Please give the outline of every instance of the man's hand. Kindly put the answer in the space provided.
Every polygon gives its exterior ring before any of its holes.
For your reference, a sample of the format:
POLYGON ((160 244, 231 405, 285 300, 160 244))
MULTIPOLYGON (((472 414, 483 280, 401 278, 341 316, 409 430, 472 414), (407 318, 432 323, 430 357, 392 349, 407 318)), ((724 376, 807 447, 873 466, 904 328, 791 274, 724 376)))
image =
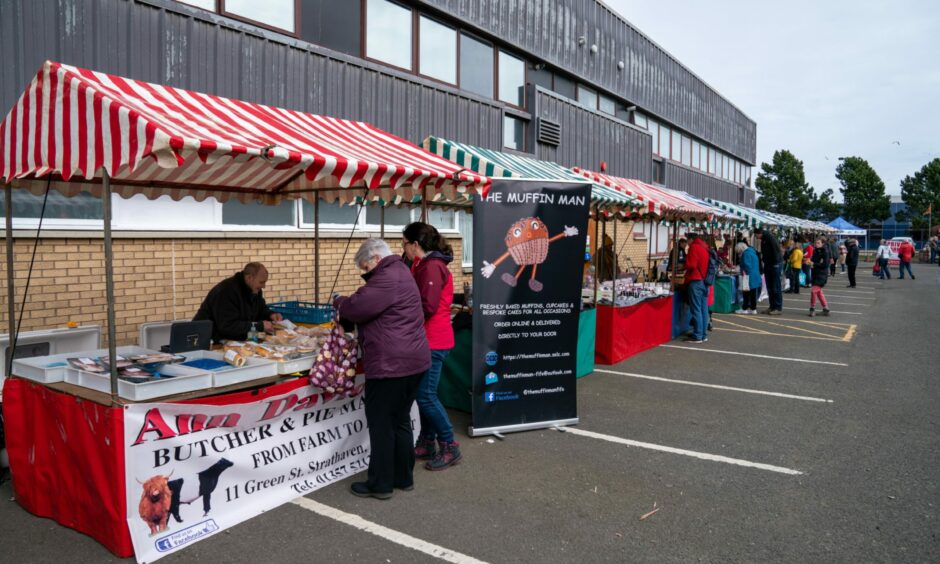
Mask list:
POLYGON ((270 316, 270 321, 276 322, 284 320, 282 314, 275 312, 273 312, 270 316))
POLYGON ((275 334, 275 329, 273 323, 270 321, 263 321, 263 328, 264 332, 271 334, 275 334))

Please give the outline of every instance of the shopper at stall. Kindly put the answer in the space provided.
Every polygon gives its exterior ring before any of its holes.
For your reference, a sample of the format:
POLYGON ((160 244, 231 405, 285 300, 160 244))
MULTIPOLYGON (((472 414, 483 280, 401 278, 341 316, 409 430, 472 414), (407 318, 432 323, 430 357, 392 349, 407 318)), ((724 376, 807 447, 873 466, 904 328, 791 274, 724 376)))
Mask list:
POLYGON ((803 252, 798 242, 790 241, 788 249, 785 254, 786 265, 785 272, 789 281, 789 288, 785 293, 800 294, 800 275, 803 265, 803 252))
POLYGON ((823 292, 823 288, 827 282, 829 274, 829 262, 830 258, 827 246, 822 238, 818 238, 815 243, 815 247, 812 260, 811 289, 809 317, 815 316, 815 306, 818 299, 823 309, 823 315, 828 316, 830 312, 827 301, 823 292))
POLYGON ((614 248, 614 243, 611 237, 605 234, 603 237, 603 244, 596 254, 596 270, 599 282, 611 281, 615 279, 619 270, 618 262, 614 248))
POLYGON ((736 313, 743 314, 757 314, 757 299, 762 286, 759 259, 756 251, 744 242, 740 242, 736 244, 735 249, 740 267, 742 276, 742 287, 743 301, 741 310, 736 311, 736 313), (746 283, 747 289, 744 289, 746 283))
MULTIPOLYGON (((811 278, 814 250, 814 245, 812 239, 806 239, 805 244, 803 247, 803 256, 802 271, 804 275, 804 287, 811 287, 811 278)), ((803 241, 802 236, 799 240, 799 241, 803 241)))
POLYGON ((686 256, 685 283, 687 287, 692 317, 693 333, 687 341, 694 343, 707 342, 708 304, 708 291, 705 285, 705 280, 709 262, 709 251, 707 245, 694 232, 687 235, 690 242, 686 256))
POLYGON ((769 306, 765 313, 772 315, 781 315, 783 304, 782 290, 781 283, 783 262, 779 244, 775 236, 768 229, 757 229, 756 234, 760 242, 762 263, 764 267, 764 276, 767 287, 769 300, 769 306))
POLYGON ((891 279, 891 275, 888 262, 891 254, 890 248, 887 244, 885 239, 881 239, 876 254, 876 263, 878 266, 879 272, 878 270, 879 279, 891 279))
POLYGON ((902 242, 897 251, 899 259, 899 279, 903 280, 905 269, 910 276, 911 280, 916 279, 911 270, 911 261, 915 252, 914 246, 908 241, 906 240, 902 242))
POLYGON ((733 265, 731 254, 732 248, 732 240, 728 238, 724 239, 722 247, 718 249, 717 253, 720 261, 722 265, 730 269, 733 265))
POLYGON ((852 238, 848 238, 845 243, 847 248, 846 259, 846 264, 848 271, 848 277, 849 283, 846 287, 851 288, 856 288, 856 271, 859 259, 859 253, 858 242, 852 238))
POLYGON ((827 245, 827 250, 829 251, 830 261, 830 275, 835 276, 837 272, 836 268, 837 260, 839 256, 837 240, 834 236, 829 238, 827 245))
POLYGON ((239 272, 220 282, 210 290, 192 321, 212 320, 212 340, 217 343, 223 340, 245 340, 254 324, 258 330, 273 333, 273 322, 280 321, 283 316, 268 309, 262 293, 268 279, 268 272, 264 265, 259 262, 250 262, 239 272))
POLYGON ((402 247, 407 258, 412 261, 411 270, 419 290, 424 318, 424 328, 431 352, 431 366, 418 387, 417 398, 421 423, 421 432, 415 446, 415 458, 428 461, 424 466, 429 470, 443 470, 460 462, 462 455, 447 413, 438 396, 438 387, 445 358, 454 347, 454 334, 451 324, 450 311, 453 300, 453 277, 447 266, 453 259, 453 250, 434 226, 420 222, 413 222, 403 230, 402 247))
POLYGON ((410 412, 421 382, 431 363, 431 355, 424 329, 425 319, 420 295, 413 276, 400 257, 392 254, 387 244, 379 239, 366 239, 354 256, 355 265, 364 272, 361 277, 367 282, 349 297, 336 297, 334 305, 340 318, 357 324, 359 342, 362 349, 365 378, 365 411, 371 445, 371 454, 366 481, 351 484, 351 492, 359 497, 391 498, 394 487, 407 490, 413 487, 414 448, 410 412))

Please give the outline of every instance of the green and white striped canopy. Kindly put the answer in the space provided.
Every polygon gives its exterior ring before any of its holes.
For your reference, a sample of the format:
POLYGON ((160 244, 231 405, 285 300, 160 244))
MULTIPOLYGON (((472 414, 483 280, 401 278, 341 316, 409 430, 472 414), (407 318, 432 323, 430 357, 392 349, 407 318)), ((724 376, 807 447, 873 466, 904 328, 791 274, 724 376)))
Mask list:
MULTIPOLYGON (((584 182, 586 178, 556 163, 491 150, 431 136, 424 140, 423 148, 428 151, 451 161, 469 170, 488 177, 509 177, 546 180, 584 182)), ((592 183, 592 202, 606 209, 630 215, 643 205, 637 199, 616 190, 596 183, 592 183)))
POLYGON ((709 203, 722 209, 742 219, 746 228, 760 228, 766 226, 775 226, 779 225, 779 221, 755 209, 742 206, 710 198, 705 198, 709 203))

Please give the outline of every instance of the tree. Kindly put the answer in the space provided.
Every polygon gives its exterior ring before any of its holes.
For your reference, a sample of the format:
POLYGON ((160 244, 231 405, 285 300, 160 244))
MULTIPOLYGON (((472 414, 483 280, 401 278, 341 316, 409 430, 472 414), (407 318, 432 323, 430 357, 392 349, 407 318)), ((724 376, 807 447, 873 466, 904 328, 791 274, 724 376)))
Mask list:
POLYGON ((843 161, 836 167, 836 177, 840 182, 842 186, 840 190, 843 196, 843 206, 844 214, 848 220, 858 225, 870 225, 875 222, 881 222, 890 217, 890 197, 886 194, 884 183, 866 160, 860 157, 846 157, 839 160, 843 161))
POLYGON ((761 170, 755 181, 755 186, 760 195, 756 203, 756 208, 795 217, 806 217, 813 205, 814 194, 812 188, 806 183, 803 163, 787 150, 779 150, 774 153, 771 164, 761 163, 761 170))
POLYGON ((833 189, 827 189, 819 195, 814 197, 811 209, 807 217, 812 220, 827 223, 839 216, 842 212, 842 204, 834 201, 834 193, 833 189))
MULTIPOLYGON (((940 158, 936 158, 925 165, 912 176, 906 176, 900 183, 902 198, 907 207, 907 212, 898 214, 911 221, 911 229, 922 229, 928 226, 928 219, 925 215, 929 206, 934 216, 940 206, 940 158)), ((930 221, 935 225, 938 221, 930 221)))

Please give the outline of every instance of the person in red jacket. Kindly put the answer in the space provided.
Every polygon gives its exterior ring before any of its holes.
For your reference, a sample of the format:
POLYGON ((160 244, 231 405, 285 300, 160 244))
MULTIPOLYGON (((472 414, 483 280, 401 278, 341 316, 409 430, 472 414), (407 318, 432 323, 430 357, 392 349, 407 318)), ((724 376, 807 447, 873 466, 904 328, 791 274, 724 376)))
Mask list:
POLYGON ((905 240, 901 244, 898 249, 899 263, 899 278, 904 279, 905 268, 913 281, 915 278, 911 270, 911 261, 915 251, 914 247, 910 242, 905 240))
POLYGON ((444 360, 454 346, 454 336, 451 324, 450 311, 453 298, 453 278, 447 266, 453 259, 453 250, 433 225, 414 221, 403 230, 402 248, 406 257, 412 261, 412 271, 420 293, 425 322, 424 326, 431 353, 432 362, 418 389, 417 400, 421 422, 421 431, 415 447, 416 459, 428 460, 425 466, 428 470, 443 470, 458 463, 462 458, 458 443, 454 440, 453 427, 437 393, 444 360))
POLYGON ((707 246, 696 233, 691 233, 686 236, 690 242, 686 257, 685 268, 685 280, 687 288, 694 327, 692 336, 687 341, 694 343, 707 342, 708 304, 708 290, 704 281, 708 270, 709 260, 709 254, 707 246))

